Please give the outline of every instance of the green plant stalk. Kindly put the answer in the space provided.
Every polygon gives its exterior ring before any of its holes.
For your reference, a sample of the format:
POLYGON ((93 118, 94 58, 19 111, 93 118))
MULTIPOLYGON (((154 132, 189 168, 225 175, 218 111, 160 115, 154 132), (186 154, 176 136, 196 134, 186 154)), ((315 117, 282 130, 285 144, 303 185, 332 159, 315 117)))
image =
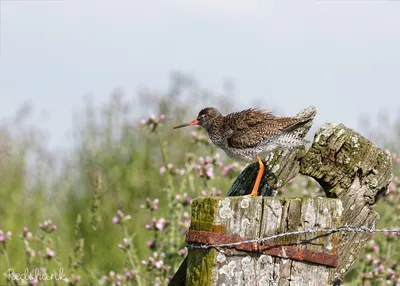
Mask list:
MULTIPOLYGON (((170 228, 169 237, 171 248, 170 246, 171 251, 174 251, 173 247, 176 243, 177 238, 176 237, 176 229, 177 219, 175 207, 176 207, 176 202, 174 201, 174 197, 176 194, 176 190, 173 181, 172 175, 168 172, 166 172, 169 192, 168 193, 168 200, 169 214, 171 219, 170 222, 170 228)), ((161 151, 163 162, 163 163, 166 167, 168 163, 168 157, 165 145, 166 145, 167 142, 162 142, 160 135, 158 131, 156 131, 157 139, 161 151)))
POLYGON ((28 252, 29 246, 29 242, 26 238, 22 239, 24 240, 25 251, 26 259, 26 267, 30 269, 31 269, 32 265, 31 261, 32 259, 32 258, 28 252))
POLYGON ((3 251, 2 251, 4 255, 9 269, 11 269, 11 264, 9 259, 8 252, 6 248, 6 244, 4 243, 3 247, 3 251))
MULTIPOLYGON (((162 142, 159 134, 158 131, 156 131, 158 143, 159 144, 162 156, 163 164, 166 166, 168 163, 168 157, 165 146, 168 143, 166 142, 162 142)), ((177 194, 173 183, 172 176, 167 176, 168 186, 173 195, 177 194)))
MULTIPOLYGON (((141 286, 143 285, 142 280, 139 273, 141 273, 140 268, 140 263, 137 254, 134 249, 134 248, 133 244, 130 248, 131 249, 126 250, 129 262, 132 268, 137 270, 135 277, 138 285, 141 286)), ((131 237, 129 234, 128 230, 126 225, 123 225, 124 236, 128 238, 129 237, 131 237)), ((132 237, 132 242, 133 242, 133 238, 132 237)))
POLYGON ((186 186, 186 182, 189 181, 189 178, 191 174, 194 167, 194 164, 192 163, 190 163, 185 174, 182 179, 182 181, 180 185, 179 192, 180 195, 183 195, 184 189, 186 186))

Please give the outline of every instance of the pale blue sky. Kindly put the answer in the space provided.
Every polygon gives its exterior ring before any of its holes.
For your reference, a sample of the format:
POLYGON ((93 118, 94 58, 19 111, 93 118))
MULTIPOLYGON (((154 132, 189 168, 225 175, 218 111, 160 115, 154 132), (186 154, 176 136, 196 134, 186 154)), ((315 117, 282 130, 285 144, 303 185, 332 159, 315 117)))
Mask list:
POLYGON ((283 1, 189 0, 150 1, 88 1, 26 1, 0 0, 1 11, 0 108, 0 119, 10 116, 20 104, 29 100, 37 111, 46 111, 47 116, 34 119, 50 132, 52 146, 69 145, 67 131, 71 129, 73 111, 81 108, 84 94, 91 93, 96 101, 105 102, 114 88, 122 88, 128 97, 134 97, 138 87, 143 85, 161 90, 167 87, 171 70, 187 72, 196 77, 201 86, 221 92, 224 79, 235 80, 236 98, 241 107, 249 107, 257 98, 267 107, 278 107, 287 115, 295 113, 303 107, 315 105, 318 110, 317 124, 329 121, 340 122, 357 129, 360 114, 375 114, 383 108, 394 118, 400 106, 400 1, 283 1))

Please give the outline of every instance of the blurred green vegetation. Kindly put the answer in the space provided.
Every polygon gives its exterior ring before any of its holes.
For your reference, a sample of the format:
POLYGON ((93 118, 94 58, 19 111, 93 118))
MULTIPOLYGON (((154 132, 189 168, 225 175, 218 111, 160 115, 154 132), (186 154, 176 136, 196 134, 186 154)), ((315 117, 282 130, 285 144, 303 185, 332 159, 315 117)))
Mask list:
MULTIPOLYGON (((34 260, 49 271, 62 267, 69 278, 79 275, 81 279, 80 283, 96 285, 103 275, 109 275, 110 271, 122 272, 128 263, 127 253, 117 247, 127 235, 123 231, 131 232, 137 257, 144 261, 154 252, 145 244, 154 237, 154 232, 145 229, 145 224, 151 224, 152 212, 143 207, 147 198, 159 198, 159 208, 155 214, 156 218, 171 217, 171 206, 183 213, 185 209, 177 205, 170 205, 173 198, 167 189, 171 184, 185 188, 178 188, 192 198, 199 196, 202 190, 209 190, 213 187, 225 194, 233 180, 231 176, 222 176, 220 169, 212 180, 190 174, 185 182, 181 176, 160 175, 160 168, 170 163, 177 168, 187 169, 192 156, 214 156, 217 151, 214 146, 196 142, 190 134, 194 129, 177 132, 171 129, 177 124, 193 119, 201 107, 208 105, 215 106, 225 112, 233 110, 234 102, 230 101, 231 91, 216 95, 199 87, 193 79, 176 73, 172 78, 170 87, 164 94, 147 89, 141 90, 134 100, 126 98, 119 90, 112 94, 108 103, 100 107, 87 100, 81 113, 77 115, 74 127, 75 144, 69 151, 48 151, 41 128, 29 124, 30 106, 23 106, 12 119, 2 123, 0 129, 0 227, 4 232, 12 231, 12 239, 7 241, 6 248, 7 256, 0 253, 0 273, 4 273, 10 267, 21 273, 30 264, 23 238, 23 228, 27 227, 32 234, 42 238, 29 246, 37 250, 48 247, 55 251, 55 258, 37 261, 38 251, 34 260), (152 132, 147 124, 140 124, 140 118, 148 118, 147 110, 151 110, 157 117, 165 113, 165 119, 157 125, 157 132, 152 132), (124 224, 124 230, 112 222, 119 209, 131 216, 129 223, 124 224), (40 230, 39 224, 48 219, 57 226, 57 230, 47 234, 40 230)), ((381 200, 377 208, 382 217, 377 227, 390 227, 399 225, 399 191, 397 185, 390 196, 381 200)), ((383 253, 399 258, 400 245, 397 239, 377 234, 374 238, 383 253)), ((288 187, 292 195, 311 195, 303 189, 322 195, 311 181, 300 177, 297 184, 293 183, 288 187)), ((399 153, 400 123, 393 127, 392 137, 383 140, 379 133, 377 143, 399 153)), ((361 284, 361 274, 367 270, 367 260, 360 259, 349 275, 348 282, 357 285, 361 284)), ((174 273, 182 259, 179 255, 172 258, 172 267, 167 274, 174 273)), ((232 163, 219 151, 224 164, 232 163)), ((368 135, 373 141, 375 132, 369 129, 368 135)), ((183 247, 183 233, 179 233, 179 242, 183 247)), ((7 283, 4 276, 0 275, 0 284, 7 283)), ((397 176, 400 164, 395 164, 397 176)))

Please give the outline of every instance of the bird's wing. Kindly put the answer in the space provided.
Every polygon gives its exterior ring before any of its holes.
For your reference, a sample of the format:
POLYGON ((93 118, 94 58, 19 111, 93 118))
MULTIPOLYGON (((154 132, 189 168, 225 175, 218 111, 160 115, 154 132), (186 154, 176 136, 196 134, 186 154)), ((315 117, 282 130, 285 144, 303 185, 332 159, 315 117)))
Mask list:
POLYGON ((226 125, 237 130, 248 129, 248 128, 261 123, 270 118, 276 118, 271 112, 259 109, 250 108, 252 109, 247 109, 242 111, 229 114, 225 116, 226 125))
POLYGON ((278 135, 285 131, 290 131, 295 129, 304 122, 300 119, 292 117, 275 117, 272 113, 257 109, 249 109, 239 112, 230 114, 226 116, 225 132, 230 135, 228 139, 228 144, 233 148, 249 148, 257 146, 260 143, 278 135))

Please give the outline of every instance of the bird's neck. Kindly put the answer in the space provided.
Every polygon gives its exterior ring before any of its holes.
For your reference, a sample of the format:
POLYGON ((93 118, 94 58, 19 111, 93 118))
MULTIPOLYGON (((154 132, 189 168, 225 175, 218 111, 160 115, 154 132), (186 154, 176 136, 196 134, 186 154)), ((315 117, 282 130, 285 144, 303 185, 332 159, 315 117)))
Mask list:
POLYGON ((213 137, 221 137, 223 132, 223 118, 222 116, 218 116, 212 121, 210 125, 207 129, 207 131, 211 140, 213 140, 213 137))

